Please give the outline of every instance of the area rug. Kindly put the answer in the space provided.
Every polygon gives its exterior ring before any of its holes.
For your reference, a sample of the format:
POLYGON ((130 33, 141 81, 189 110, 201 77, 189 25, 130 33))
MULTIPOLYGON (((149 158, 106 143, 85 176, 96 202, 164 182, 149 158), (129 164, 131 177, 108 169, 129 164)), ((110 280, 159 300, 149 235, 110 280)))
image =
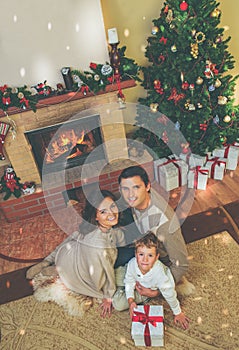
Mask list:
MULTIPOLYGON (((156 302, 164 304, 165 320, 165 344, 163 348, 167 350, 238 350, 239 346, 238 273, 239 246, 226 231, 188 244, 188 249, 191 263, 188 278, 196 287, 195 293, 191 296, 180 299, 183 308, 191 320, 190 327, 186 332, 174 326, 172 314, 165 301, 159 298, 156 302)), ((53 302, 44 303, 38 302, 32 295, 0 306, 1 338, 1 350, 114 350, 122 349, 128 350, 135 349, 130 333, 131 323, 128 312, 113 312, 112 318, 100 319, 96 304, 86 312, 83 318, 68 315, 63 308, 53 302)))

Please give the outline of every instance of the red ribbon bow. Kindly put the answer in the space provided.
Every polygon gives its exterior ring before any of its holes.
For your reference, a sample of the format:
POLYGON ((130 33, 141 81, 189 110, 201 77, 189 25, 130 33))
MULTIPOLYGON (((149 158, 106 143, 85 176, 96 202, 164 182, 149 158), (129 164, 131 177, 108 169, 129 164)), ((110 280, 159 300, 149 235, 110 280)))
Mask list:
POLYGON ((219 165, 223 164, 225 165, 224 172, 226 168, 226 161, 220 160, 219 161, 219 157, 214 157, 210 159, 207 160, 209 161, 213 161, 212 165, 211 166, 211 178, 214 178, 216 164, 217 165, 221 166, 219 165))
POLYGON ((132 318, 132 321, 135 322, 139 322, 145 325, 144 335, 145 345, 147 346, 151 346, 151 338, 150 334, 149 323, 153 325, 152 326, 156 327, 158 322, 163 322, 163 316, 149 316, 150 306, 151 305, 144 305, 144 312, 146 313, 139 312, 134 310, 134 314, 132 318))
POLYGON ((208 175, 209 171, 208 169, 201 169, 201 166, 197 166, 191 169, 194 173, 195 174, 194 179, 194 188, 197 189, 198 183, 198 178, 199 174, 206 175, 208 175))

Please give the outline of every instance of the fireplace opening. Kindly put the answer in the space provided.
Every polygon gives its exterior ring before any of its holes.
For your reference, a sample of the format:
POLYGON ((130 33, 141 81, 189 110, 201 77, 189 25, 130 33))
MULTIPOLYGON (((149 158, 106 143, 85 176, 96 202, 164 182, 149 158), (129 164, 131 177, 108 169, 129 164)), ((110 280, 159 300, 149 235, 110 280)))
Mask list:
POLYGON ((102 135, 98 115, 94 115, 76 120, 67 121, 67 122, 25 132, 28 142, 30 143, 34 158, 40 173, 42 173, 43 163, 45 161, 44 170, 48 173, 81 165, 85 162, 86 158, 91 154, 90 161, 105 159, 105 152, 102 143, 102 135))

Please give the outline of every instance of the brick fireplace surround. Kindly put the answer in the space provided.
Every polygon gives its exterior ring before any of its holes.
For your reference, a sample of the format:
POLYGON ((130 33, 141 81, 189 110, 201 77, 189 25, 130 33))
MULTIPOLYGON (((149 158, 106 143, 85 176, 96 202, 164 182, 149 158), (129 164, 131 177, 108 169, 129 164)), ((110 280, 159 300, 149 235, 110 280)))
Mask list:
MULTIPOLYGON (((102 126, 101 127, 106 150, 107 158, 103 165, 98 160, 90 165, 88 174, 82 174, 80 166, 69 169, 63 172, 52 173, 48 175, 47 182, 44 177, 44 182, 47 186, 43 184, 35 162, 31 148, 24 133, 28 131, 52 125, 66 121, 79 113, 84 115, 84 111, 97 110, 97 106, 99 107, 105 104, 113 103, 117 104, 117 85, 111 85, 103 92, 96 94, 98 95, 89 94, 85 96, 81 93, 70 93, 45 99, 39 102, 35 113, 31 110, 23 111, 7 111, 16 126, 16 136, 14 140, 10 134, 6 138, 4 146, 9 162, 14 169, 21 183, 33 181, 37 184, 35 193, 28 195, 22 195, 19 199, 12 196, 6 201, 2 200, 4 194, 0 194, 0 209, 8 222, 14 222, 18 220, 46 214, 50 211, 52 213, 67 206, 63 194, 66 191, 79 188, 83 185, 99 183, 100 187, 116 192, 118 189, 117 179, 122 169, 133 164, 142 164, 148 173, 152 182, 154 177, 153 172, 153 161, 151 156, 146 151, 142 157, 129 157, 128 152, 126 136, 122 110, 119 108, 114 115, 110 115, 111 120, 109 125, 106 121, 108 116, 104 113, 100 114, 102 126), (118 123, 120 117, 123 121, 118 123)), ((135 86, 135 81, 126 81, 121 83, 121 88, 124 89, 135 86)), ((3 113, 0 116, 0 121, 8 122, 3 113)))

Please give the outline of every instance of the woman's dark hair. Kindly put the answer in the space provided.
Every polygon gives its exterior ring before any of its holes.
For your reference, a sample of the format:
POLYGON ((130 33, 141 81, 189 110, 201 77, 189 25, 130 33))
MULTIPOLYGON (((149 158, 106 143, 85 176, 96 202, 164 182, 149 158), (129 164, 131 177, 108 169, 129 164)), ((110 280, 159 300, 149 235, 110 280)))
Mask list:
POLYGON ((98 190, 92 192, 87 196, 82 214, 82 218, 83 220, 79 227, 80 231, 82 234, 86 234, 93 230, 97 225, 96 216, 98 207, 104 199, 108 197, 112 199, 113 201, 117 201, 115 195, 111 192, 107 190, 98 190))
POLYGON ((149 184, 149 178, 147 173, 144 169, 143 167, 139 166, 131 166, 123 170, 119 176, 118 181, 119 185, 121 184, 121 180, 124 179, 130 178, 135 176, 139 176, 146 186, 149 184))

